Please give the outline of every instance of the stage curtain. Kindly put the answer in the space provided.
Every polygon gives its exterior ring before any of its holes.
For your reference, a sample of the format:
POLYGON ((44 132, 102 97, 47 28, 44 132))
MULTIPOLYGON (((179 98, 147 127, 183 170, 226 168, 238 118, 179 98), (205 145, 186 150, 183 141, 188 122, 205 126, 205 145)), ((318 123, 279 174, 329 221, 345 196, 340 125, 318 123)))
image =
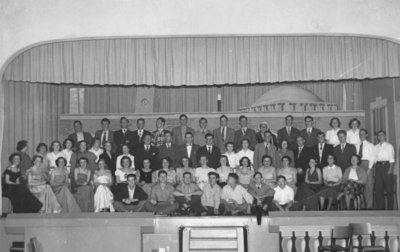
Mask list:
POLYGON ((3 81, 4 101, 4 131, 2 145, 2 171, 8 166, 8 156, 12 153, 16 151, 16 143, 20 140, 25 140, 29 141, 29 153, 32 155, 35 151, 37 143, 43 142, 49 145, 51 141, 58 138, 58 116, 64 113, 68 113, 69 105, 69 88, 65 85, 54 85, 39 83, 16 82, 8 81, 3 81))
POLYGON ((13 60, 5 72, 5 80, 56 83, 79 83, 91 85, 95 84, 154 85, 165 86, 264 83, 303 81, 336 80, 393 77, 400 77, 399 45, 390 41, 374 38, 335 36, 274 36, 268 37, 254 36, 252 37, 198 37, 105 39, 61 42, 56 42, 40 45, 24 52, 13 60))

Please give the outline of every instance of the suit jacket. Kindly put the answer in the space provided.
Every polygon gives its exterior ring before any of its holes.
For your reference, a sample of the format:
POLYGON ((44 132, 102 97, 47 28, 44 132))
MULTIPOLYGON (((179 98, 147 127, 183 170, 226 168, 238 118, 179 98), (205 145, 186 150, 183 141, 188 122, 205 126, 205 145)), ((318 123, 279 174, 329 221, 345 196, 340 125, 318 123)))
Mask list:
POLYGON ((194 137, 194 138, 193 142, 198 145, 200 146, 204 146, 206 144, 205 139, 205 135, 209 133, 213 133, 209 130, 207 129, 206 128, 205 133, 203 133, 199 130, 195 132, 194 137))
MULTIPOLYGON (((263 133, 260 131, 256 133, 257 143, 263 143, 264 141, 264 133, 263 133)), ((274 134, 270 131, 269 132, 271 133, 273 145, 275 145, 278 149, 279 147, 276 135, 274 134)))
MULTIPOLYGON (((93 138, 91 134, 87 132, 83 132, 84 139, 87 144, 87 149, 91 149, 88 147, 92 145, 92 140, 93 138)), ((73 133, 69 135, 68 138, 73 140, 74 142, 73 151, 75 152, 77 151, 79 147, 77 138, 77 134, 75 133, 73 133)))
MULTIPOLYGON (((139 136, 138 130, 136 130, 132 132, 133 134, 133 141, 132 146, 133 144, 133 150, 135 153, 135 149, 139 147, 139 146, 143 144, 143 143, 139 136)), ((150 134, 152 137, 152 135, 149 131, 145 130, 143 130, 142 137, 145 134, 150 134)))
MULTIPOLYGON (((121 188, 114 194, 114 199, 121 202, 124 198, 125 199, 129 198, 129 194, 128 185, 126 182, 125 184, 121 184, 121 188)), ((147 200, 148 196, 147 195, 142 188, 136 185, 135 188, 133 196, 134 199, 138 199, 140 201, 147 200)), ((138 204, 138 202, 136 202, 132 204, 138 204)))
POLYGON ((174 144, 171 143, 171 145, 170 149, 167 148, 165 142, 164 144, 158 147, 159 153, 159 160, 161 160, 163 158, 168 157, 171 159, 172 163, 172 167, 177 168, 180 166, 180 160, 178 160, 178 146, 174 144))
POLYGON ((293 127, 291 127, 290 136, 288 133, 286 127, 284 127, 278 130, 278 139, 279 147, 283 140, 286 140, 288 143, 288 149, 289 149, 293 150, 297 148, 297 138, 300 134, 300 132, 297 128, 293 127))
MULTIPOLYGON (((113 148, 113 152, 115 152, 116 148, 114 141, 114 132, 110 130, 109 129, 108 136, 108 141, 112 143, 113 148)), ((97 130, 95 133, 95 138, 99 138, 102 143, 102 138, 103 130, 97 130)))
POLYGON ((111 152, 111 157, 105 152, 104 152, 100 155, 100 159, 104 159, 106 163, 109 170, 110 170, 115 182, 115 177, 116 163, 117 155, 115 153, 111 152))
POLYGON ((127 130, 125 134, 122 132, 122 128, 121 130, 115 131, 114 134, 114 142, 116 146, 116 152, 117 156, 122 154, 122 145, 126 144, 129 146, 131 154, 133 154, 134 150, 134 145, 133 147, 134 139, 134 134, 132 131, 128 130, 127 130))
POLYGON ((304 145, 308 147, 313 147, 318 143, 317 136, 317 134, 321 131, 313 126, 311 132, 310 136, 308 136, 307 131, 307 129, 304 129, 300 131, 300 136, 301 136, 305 139, 305 143, 304 145))
POLYGON ((254 150, 255 146, 257 143, 256 133, 253 129, 247 128, 245 135, 243 135, 242 129, 237 130, 235 133, 235 143, 236 151, 237 151, 241 150, 241 141, 244 139, 248 139, 249 141, 249 149, 254 150))
POLYGON ((303 176, 309 167, 309 159, 314 156, 314 154, 313 149, 306 146, 303 146, 303 148, 300 154, 299 153, 299 148, 297 148, 293 151, 294 153, 294 159, 295 168, 301 168, 303 171, 303 176))
POLYGON ((212 168, 216 169, 219 167, 219 163, 221 154, 220 150, 216 145, 212 146, 212 148, 211 155, 209 152, 206 145, 201 147, 200 147, 197 152, 197 163, 199 163, 199 160, 201 156, 206 155, 208 159, 208 166, 212 168))
POLYGON ((253 160, 254 164, 254 169, 257 171, 262 165, 262 157, 267 154, 272 157, 272 165, 274 166, 275 162, 276 164, 277 153, 277 149, 275 145, 271 144, 270 143, 268 150, 268 154, 264 142, 256 144, 254 154, 253 160))
POLYGON ((225 140, 223 138, 221 130, 221 127, 220 127, 213 130, 214 140, 214 144, 220 149, 221 153, 225 153, 226 152, 226 148, 225 145, 227 142, 231 142, 235 144, 235 133, 234 129, 230 128, 231 127, 226 127, 225 140))
POLYGON ((353 154, 357 154, 356 151, 356 147, 352 144, 346 143, 343 152, 341 149, 341 144, 340 144, 335 147, 334 148, 333 153, 336 159, 336 165, 340 167, 341 167, 343 173, 347 168, 351 166, 351 162, 350 161, 351 157, 353 154))
POLYGON ((328 164, 327 160, 328 156, 333 154, 333 145, 332 145, 325 143, 323 148, 322 151, 322 155, 320 156, 319 146, 319 142, 317 145, 313 147, 314 156, 317 158, 317 167, 321 169, 327 166, 328 164))
MULTIPOLYGON (((179 126, 172 129, 173 138, 172 142, 175 144, 179 145, 184 144, 184 140, 182 136, 182 132, 182 128, 183 127, 179 126)), ((183 133, 190 132, 194 135, 195 133, 194 129, 191 128, 187 126, 186 128, 186 132, 183 132, 183 133)))
POLYGON ((193 168, 197 168, 198 166, 197 152, 200 147, 198 145, 194 144, 192 144, 192 149, 190 155, 187 152, 186 144, 183 144, 178 146, 178 160, 180 160, 184 157, 189 157, 190 161, 191 160, 193 167, 193 168))
POLYGON ((139 145, 135 150, 134 158, 135 156, 135 167, 140 170, 143 166, 143 160, 146 158, 150 159, 151 164, 151 168, 152 170, 156 170, 160 169, 159 157, 159 153, 158 148, 154 146, 150 146, 150 148, 147 152, 145 149, 144 144, 139 145))

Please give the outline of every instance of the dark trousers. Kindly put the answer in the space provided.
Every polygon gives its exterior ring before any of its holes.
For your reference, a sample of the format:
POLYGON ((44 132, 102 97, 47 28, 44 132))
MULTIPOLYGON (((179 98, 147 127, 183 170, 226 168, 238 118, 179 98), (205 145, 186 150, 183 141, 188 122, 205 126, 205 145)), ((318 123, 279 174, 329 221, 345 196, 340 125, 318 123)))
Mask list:
POLYGON ((385 206, 384 193, 386 192, 387 194, 388 210, 393 210, 394 204, 394 189, 393 172, 392 174, 388 174, 388 172, 390 168, 390 163, 388 162, 378 162, 376 163, 375 172, 375 188, 376 196, 375 203, 376 201, 376 206, 375 206, 377 210, 385 210, 385 206))
POLYGON ((183 196, 175 196, 175 200, 178 202, 179 206, 180 209, 184 208, 184 204, 188 205, 191 209, 193 211, 197 214, 200 214, 203 210, 202 206, 201 205, 201 196, 199 195, 192 195, 190 200, 187 199, 183 196))

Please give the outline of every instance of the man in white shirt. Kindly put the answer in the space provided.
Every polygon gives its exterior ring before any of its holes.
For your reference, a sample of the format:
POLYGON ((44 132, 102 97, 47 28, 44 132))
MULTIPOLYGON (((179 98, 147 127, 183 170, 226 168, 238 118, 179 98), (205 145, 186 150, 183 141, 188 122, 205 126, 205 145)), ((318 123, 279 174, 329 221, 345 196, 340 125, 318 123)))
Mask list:
POLYGON ((251 214, 251 206, 253 201, 253 197, 248 193, 246 189, 237 183, 239 178, 237 174, 230 173, 228 177, 227 184, 222 190, 221 197, 221 202, 223 206, 224 210, 224 215, 234 215, 248 213, 246 214, 251 214))
POLYGON ((365 129, 360 129, 359 133, 359 137, 361 141, 358 154, 362 160, 360 166, 366 170, 367 174, 367 181, 365 187, 364 195, 365 199, 365 207, 368 209, 372 209, 373 205, 373 197, 374 175, 374 166, 376 158, 376 150, 374 145, 367 140, 368 136, 368 131, 365 129))
POLYGON ((379 143, 375 146, 376 150, 376 156, 375 179, 376 205, 376 210, 384 210, 385 208, 384 194, 386 191, 387 194, 388 210, 393 210, 394 204, 394 189, 393 172, 395 161, 395 154, 394 149, 392 145, 386 141, 386 132, 382 130, 377 133, 379 143))
POLYGON ((217 184, 217 180, 219 176, 217 173, 213 172, 209 172, 208 175, 208 183, 204 185, 203 189, 203 193, 201 197, 201 202, 204 209, 204 212, 202 212, 201 216, 210 215, 219 215, 219 210, 221 194, 221 189, 219 185, 217 184))
POLYGON ((294 202, 294 193, 293 189, 286 184, 286 178, 283 176, 278 176, 277 178, 277 182, 278 186, 274 189, 276 191, 275 192, 273 200, 273 205, 271 206, 271 210, 280 211, 289 211, 289 210, 292 206, 294 202))

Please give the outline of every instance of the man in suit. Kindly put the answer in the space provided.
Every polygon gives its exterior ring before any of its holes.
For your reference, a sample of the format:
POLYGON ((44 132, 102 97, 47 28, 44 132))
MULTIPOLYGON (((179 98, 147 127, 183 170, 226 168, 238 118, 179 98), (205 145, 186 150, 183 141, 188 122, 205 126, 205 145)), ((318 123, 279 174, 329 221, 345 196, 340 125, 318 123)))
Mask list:
POLYGON ((122 147, 124 144, 128 146, 130 150, 131 154, 133 154, 133 146, 134 136, 133 132, 128 129, 129 124, 129 120, 125 117, 120 117, 120 122, 121 130, 114 132, 114 142, 116 146, 117 154, 117 155, 121 155, 122 153, 122 147))
POLYGON ((193 136, 195 132, 195 130, 186 125, 188 124, 188 118, 185 114, 181 114, 179 118, 180 124, 181 125, 172 129, 173 141, 174 144, 181 145, 185 143, 185 136, 186 132, 191 132, 193 136))
POLYGON ((165 137, 166 131, 164 127, 165 127, 165 120, 163 117, 159 117, 156 121, 156 130, 152 132, 153 138, 152 142, 154 146, 160 147, 161 146, 165 143, 165 137))
POLYGON ((284 139, 288 142, 288 149, 293 150, 297 149, 297 138, 300 134, 300 131, 296 128, 291 125, 293 125, 293 121, 294 119, 292 115, 287 115, 285 118, 285 124, 286 126, 278 130, 278 139, 279 147, 284 139))
POLYGON ((264 142, 256 144, 253 159, 255 172, 256 171, 262 166, 262 157, 265 155, 269 155, 272 159, 272 164, 275 164, 276 157, 277 155, 276 153, 277 149, 275 145, 273 143, 272 133, 269 131, 265 131, 264 134, 264 142))
POLYGON ((83 131, 82 122, 78 120, 77 120, 73 122, 74 132, 67 137, 75 142, 74 143, 73 151, 77 151, 79 147, 78 144, 80 141, 84 141, 90 146, 92 143, 92 139, 93 139, 91 134, 83 131))
POLYGON ((226 148, 226 143, 230 142, 234 142, 235 132, 233 128, 228 127, 228 123, 229 119, 226 115, 222 115, 220 118, 220 127, 216 129, 213 130, 214 140, 216 146, 220 149, 221 153, 225 153, 227 151, 226 148))
POLYGON ((159 151, 159 160, 163 159, 164 158, 169 157, 172 163, 171 166, 178 169, 180 160, 177 159, 178 151, 178 146, 172 143, 172 133, 169 131, 165 130, 164 132, 164 136, 165 142, 164 144, 158 147, 159 151))
POLYGON ((149 133, 144 133, 143 137, 142 138, 143 143, 138 146, 135 150, 135 167, 140 170, 143 166, 143 160, 145 159, 149 159, 151 163, 151 168, 152 170, 156 170, 160 169, 160 165, 158 156, 159 152, 157 147, 151 145, 152 137, 153 136, 149 133))
POLYGON ((328 155, 332 155, 333 153, 333 146, 329 144, 326 143, 325 137, 325 133, 321 132, 320 131, 317 135, 318 144, 314 146, 313 151, 316 158, 317 163, 317 167, 321 169, 321 170, 328 165, 327 159, 328 157, 328 155))
POLYGON ((145 204, 147 200, 148 196, 141 187, 136 185, 137 179, 135 174, 127 174, 127 183, 122 185, 122 186, 114 195, 114 199, 113 206, 117 212, 141 212, 145 210, 145 204))
POLYGON ((335 147, 334 148, 333 153, 336 159, 336 165, 340 167, 342 170, 343 174, 346 169, 351 166, 351 156, 358 153, 356 153, 356 148, 354 145, 346 143, 347 137, 347 132, 343 130, 341 130, 337 133, 340 143, 340 144, 335 147))
POLYGON ((305 174, 306 171, 309 167, 309 161, 312 156, 313 158, 313 152, 312 148, 305 146, 305 141, 303 137, 298 135, 297 140, 297 146, 298 146, 294 151, 294 157, 295 169, 296 167, 298 172, 297 177, 297 181, 299 185, 302 182, 304 182, 305 174))
POLYGON ((150 132, 146 130, 144 130, 145 124, 145 119, 141 118, 137 119, 137 130, 133 131, 133 148, 134 150, 142 145, 142 137, 146 134, 150 134, 150 132))
POLYGON ((188 157, 191 161, 193 165, 193 168, 197 168, 198 166, 197 154, 199 147, 199 146, 193 143, 193 133, 189 132, 188 131, 185 135, 185 143, 179 146, 178 147, 178 152, 177 150, 178 155, 178 159, 179 161, 184 157, 188 157))
POLYGON ((110 120, 107 118, 103 118, 101 121, 101 130, 97 130, 95 133, 95 138, 99 138, 101 142, 101 147, 104 148, 104 144, 105 142, 109 142, 112 144, 113 148, 113 152, 115 151, 114 136, 114 131, 113 133, 110 129, 109 131, 110 120))
POLYGON ((320 131, 320 130, 314 127, 313 128, 314 121, 313 117, 308 115, 304 119, 306 128, 300 131, 300 135, 302 136, 305 141, 305 146, 313 148, 317 143, 317 135, 320 131))
POLYGON ((249 141, 249 149, 254 150, 255 146, 257 142, 256 133, 253 129, 248 128, 248 119, 246 116, 242 115, 239 117, 239 121, 241 128, 235 132, 235 136, 234 138, 236 151, 238 151, 242 148, 241 145, 243 139, 248 139, 249 141))
POLYGON ((210 134, 212 133, 211 131, 207 129, 207 126, 208 122, 206 118, 203 117, 199 119, 199 130, 197 130, 194 134, 194 143, 200 146, 200 147, 205 145, 206 143, 205 138, 206 134, 210 134))
POLYGON ((201 156, 207 156, 208 162, 208 166, 212 168, 217 169, 219 166, 219 164, 221 153, 218 147, 214 145, 214 137, 212 134, 208 133, 207 135, 206 133, 205 139, 206 145, 203 146, 198 149, 197 156, 198 160, 201 156))

